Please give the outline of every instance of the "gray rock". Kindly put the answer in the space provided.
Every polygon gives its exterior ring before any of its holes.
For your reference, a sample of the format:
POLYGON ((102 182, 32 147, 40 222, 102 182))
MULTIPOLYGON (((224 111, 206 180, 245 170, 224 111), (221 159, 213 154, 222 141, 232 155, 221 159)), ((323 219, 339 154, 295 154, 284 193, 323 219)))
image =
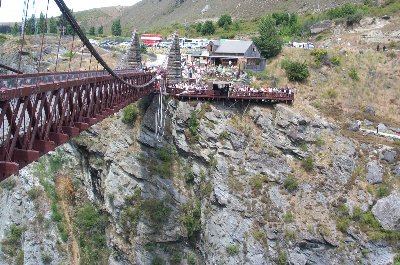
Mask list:
POLYGON ((396 165, 393 171, 393 172, 396 177, 400 177, 400 164, 399 164, 397 165, 396 165))
POLYGON ((382 123, 380 123, 379 122, 378 127, 379 132, 386 132, 387 131, 387 127, 382 123))
POLYGON ((375 115, 376 111, 374 107, 369 105, 370 106, 367 106, 364 110, 364 112, 372 115, 375 115))
POLYGON ((396 192, 387 197, 381 199, 377 201, 377 203, 373 206, 372 211, 375 217, 382 226, 384 228, 390 230, 396 230, 400 229, 400 193, 396 192))
POLYGON ((310 29, 312 34, 318 34, 325 31, 329 30, 332 27, 333 23, 329 20, 326 20, 318 22, 314 24, 310 27, 310 29))
POLYGON ((348 129, 352 131, 359 131, 359 122, 357 121, 352 121, 354 122, 350 122, 348 125, 348 129))
POLYGON ((396 160, 397 156, 397 152, 394 150, 385 150, 384 152, 383 150, 382 156, 382 160, 384 160, 390 163, 392 163, 396 160))
POLYGON ((303 265, 307 264, 307 258, 304 254, 296 252, 295 253, 294 251, 289 253, 289 264, 292 265, 303 265))
POLYGON ((374 123, 366 119, 364 119, 363 124, 365 126, 372 126, 373 124, 374 123))
POLYGON ((373 161, 368 162, 367 167, 367 174, 366 178, 369 183, 372 184, 377 184, 382 182, 383 181, 382 176, 383 178, 383 171, 382 166, 378 163, 379 162, 375 160, 373 161))

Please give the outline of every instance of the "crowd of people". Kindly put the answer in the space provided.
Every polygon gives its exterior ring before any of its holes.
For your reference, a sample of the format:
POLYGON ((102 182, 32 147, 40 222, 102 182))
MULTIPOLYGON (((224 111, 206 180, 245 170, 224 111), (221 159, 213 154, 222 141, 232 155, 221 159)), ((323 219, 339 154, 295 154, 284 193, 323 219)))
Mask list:
POLYGON ((217 82, 217 89, 213 87, 212 83, 208 84, 204 82, 197 83, 181 82, 169 86, 170 92, 174 94, 179 96, 184 95, 204 95, 208 94, 219 95, 224 95, 228 97, 232 96, 236 96, 273 97, 292 97, 294 94, 294 88, 284 87, 281 88, 277 87, 262 87, 257 89, 246 85, 235 83, 224 83, 219 88, 217 82))

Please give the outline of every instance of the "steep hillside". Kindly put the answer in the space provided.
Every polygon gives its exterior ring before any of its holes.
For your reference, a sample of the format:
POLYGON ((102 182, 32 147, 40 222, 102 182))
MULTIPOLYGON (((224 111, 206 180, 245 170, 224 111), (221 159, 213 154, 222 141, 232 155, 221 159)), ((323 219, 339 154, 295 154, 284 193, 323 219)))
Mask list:
POLYGON ((340 0, 335 1, 329 0, 324 0, 320 1, 314 0, 309 0, 300 2, 291 0, 287 1, 271 0, 260 1, 258 0, 199 0, 195 1, 179 0, 142 0, 142 1, 130 7, 123 8, 95 9, 76 13, 77 19, 84 25, 89 26, 98 26, 103 23, 106 32, 111 30, 112 18, 116 19, 120 17, 124 32, 128 32, 134 29, 145 30, 158 26, 172 24, 176 22, 192 22, 198 20, 211 19, 216 18, 225 13, 229 14, 236 18, 248 19, 276 11, 284 11, 304 13, 327 9, 348 2, 360 2, 362 1, 340 0), (114 13, 108 12, 114 9, 114 13), (111 13, 117 16, 110 16, 111 13))

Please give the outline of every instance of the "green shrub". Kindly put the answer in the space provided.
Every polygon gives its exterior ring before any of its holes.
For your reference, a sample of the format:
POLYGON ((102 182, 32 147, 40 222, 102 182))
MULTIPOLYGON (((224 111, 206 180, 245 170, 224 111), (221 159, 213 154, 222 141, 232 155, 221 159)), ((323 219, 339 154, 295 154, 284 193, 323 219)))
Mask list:
POLYGON ((336 66, 339 66, 341 63, 341 61, 339 57, 337 56, 332 56, 330 61, 332 62, 330 63, 336 66))
POLYGON ((139 110, 136 104, 131 104, 129 105, 123 109, 123 111, 122 122, 126 124, 131 124, 132 126, 135 122, 139 114, 139 110))
POLYGON ((284 182, 284 187, 290 192, 292 192, 298 189, 298 182, 297 178, 293 177, 295 176, 289 175, 284 182))
POLYGON ((187 232, 189 238, 194 238, 201 230, 201 205, 200 201, 194 201, 196 202, 191 202, 184 205, 182 212, 181 220, 183 224, 186 228, 187 232))
POLYGON ((69 58, 67 59, 72 60, 76 54, 76 52, 71 51, 69 51, 65 53, 64 52, 63 57, 69 58))
POLYGON ((174 253, 171 258, 170 263, 173 265, 177 265, 181 264, 182 258, 182 256, 178 253, 174 253))
POLYGON ((350 221, 348 217, 347 216, 343 216, 339 218, 336 222, 336 226, 338 230, 344 233, 346 233, 350 225, 350 221))
POLYGON ((287 265, 288 259, 287 253, 286 252, 281 250, 282 249, 278 249, 278 253, 277 262, 278 265, 287 265))
POLYGON ((327 14, 329 18, 329 19, 344 18, 348 16, 356 14, 357 8, 355 5, 351 4, 345 4, 329 10, 328 10, 327 14))
POLYGON ((367 225, 370 228, 377 230, 381 229, 381 227, 379 223, 374 216, 371 211, 368 211, 363 214, 362 214, 361 218, 361 222, 363 225, 367 225))
POLYGON ((389 191, 387 185, 383 184, 380 184, 377 189, 377 196, 380 198, 385 197, 389 195, 389 191))
POLYGON ((394 265, 400 265, 400 254, 396 254, 396 256, 394 258, 394 265))
POLYGON ((0 34, 0 45, 3 45, 7 39, 7 36, 5 35, 0 34))
POLYGON ((287 223, 292 223, 294 220, 294 215, 289 211, 282 217, 284 218, 284 222, 287 223))
POLYGON ((196 257, 194 255, 190 255, 187 257, 187 261, 188 265, 196 265, 197 261, 196 262, 196 257))
POLYGON ((186 183, 191 184, 193 184, 194 183, 195 175, 192 169, 192 166, 190 165, 185 165, 184 168, 184 178, 186 182, 186 183))
POLYGON ((334 89, 328 89, 327 92, 327 96, 332 99, 337 98, 338 94, 338 92, 334 89))
POLYGON ((229 139, 229 134, 228 132, 224 130, 224 131, 221 132, 219 136, 219 139, 223 142, 229 139))
POLYGON ((355 221, 360 221, 362 217, 363 213, 362 209, 360 207, 356 206, 353 208, 352 219, 355 221))
POLYGON ((4 189, 10 191, 15 188, 16 184, 16 181, 14 179, 8 178, 10 179, 7 179, 1 182, 0 186, 4 189))
POLYGON ((157 256, 153 258, 151 265, 165 265, 165 263, 164 259, 160 258, 162 257, 157 256))
POLYGON ((258 190, 262 189, 262 188, 264 184, 267 180, 266 176, 260 175, 255 175, 257 176, 253 176, 250 180, 250 186, 251 186, 253 190, 258 190))
POLYGON ((349 74, 350 78, 355 81, 359 81, 360 79, 358 75, 358 74, 357 70, 353 67, 351 69, 350 67, 349 74))
POLYGON ((318 66, 322 64, 325 64, 328 60, 328 54, 327 50, 317 48, 311 51, 311 55, 315 57, 315 62, 318 66))
POLYGON ((42 191, 39 187, 34 187, 27 192, 28 198, 32 201, 36 199, 41 195, 42 191))
POLYGON ((226 245, 226 250, 229 255, 232 256, 236 255, 238 254, 240 250, 239 245, 228 245, 227 247, 226 245))
POLYGON ((314 160, 312 156, 310 155, 308 156, 302 160, 302 167, 307 171, 312 171, 314 168, 314 160))
POLYGON ((167 223, 171 210, 171 209, 167 207, 164 203, 164 202, 156 200, 157 199, 147 199, 142 202, 142 209, 145 217, 150 221, 151 221, 155 229, 159 229, 166 221, 167 223))
POLYGON ((45 264, 51 264, 51 263, 53 260, 52 256, 48 253, 44 253, 42 256, 42 262, 45 264))
POLYGON ((320 136, 316 138, 315 142, 316 146, 321 147, 325 144, 325 142, 322 136, 320 134, 320 136))
POLYGON ((95 207, 89 203, 78 209, 74 219, 75 227, 77 231, 79 245, 81 250, 81 264, 101 264, 104 260, 108 258, 108 251, 106 239, 106 234, 105 230, 108 225, 108 220, 107 215, 101 212, 95 207))
POLYGON ((4 238, 1 242, 1 249, 4 254, 10 257, 14 257, 17 255, 19 251, 22 251, 21 246, 22 248, 22 237, 24 230, 25 232, 25 227, 20 226, 15 224, 12 224, 8 230, 6 230, 4 238))
POLYGON ((135 233, 141 214, 141 209, 138 207, 129 206, 127 207, 121 211, 120 218, 120 223, 126 232, 126 234, 135 233))
POLYGON ((295 61, 284 60, 281 64, 281 68, 285 70, 289 80, 292 81, 296 81, 301 82, 307 79, 310 75, 308 68, 308 66, 304 63, 299 62, 295 61))
POLYGON ((15 261, 14 265, 24 265, 24 252, 23 250, 19 250, 17 253, 16 258, 15 256, 15 261))

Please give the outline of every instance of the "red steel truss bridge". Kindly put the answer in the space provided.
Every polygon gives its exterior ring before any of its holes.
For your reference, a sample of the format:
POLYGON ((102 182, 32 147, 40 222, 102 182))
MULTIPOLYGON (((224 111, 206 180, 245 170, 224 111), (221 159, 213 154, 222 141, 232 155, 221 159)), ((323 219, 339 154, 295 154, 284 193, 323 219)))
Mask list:
MULTIPOLYGON (((82 131, 99 122, 133 102, 154 92, 159 93, 160 83, 157 82, 157 76, 166 77, 164 69, 159 72, 146 72, 141 69, 134 69, 112 70, 92 45, 76 21, 63 0, 54 0, 62 13, 63 20, 73 28, 73 36, 77 35, 90 54, 103 69, 99 70, 85 70, 60 72, 56 70, 49 72, 40 72, 45 34, 43 32, 38 63, 37 72, 28 74, 21 71, 21 56, 24 52, 25 32, 29 4, 29 0, 24 0, 24 9, 25 19, 23 19, 20 45, 18 69, 0 63, 0 68, 14 74, 0 75, 0 181, 18 172, 22 168, 76 136, 82 131)), ((238 92, 226 94, 213 90, 182 91, 171 85, 161 92, 179 99, 254 101, 291 103, 294 99, 293 94, 248 92, 238 92)), ((50 0, 46 3, 48 9, 50 0)), ((46 10, 46 24, 48 19, 46 10)))
MULTIPOLYGON (((24 75, 20 70, 1 64, 0 67, 14 74, 0 76, 0 181, 13 174, 18 173, 19 169, 36 160, 41 156, 53 150, 92 125, 97 123, 131 103, 153 92, 155 88, 156 74, 142 71, 137 69, 112 70, 94 48, 89 41, 62 0, 55 0, 65 19, 72 27, 75 33, 97 61, 104 69, 100 71, 39 72, 24 75)), ((29 4, 29 0, 25 0, 26 9, 29 4)), ((43 39, 46 35, 43 34, 41 50, 43 50, 43 39)), ((24 51, 22 42, 20 54, 24 51)), ((25 37, 23 30, 22 39, 25 37)))

